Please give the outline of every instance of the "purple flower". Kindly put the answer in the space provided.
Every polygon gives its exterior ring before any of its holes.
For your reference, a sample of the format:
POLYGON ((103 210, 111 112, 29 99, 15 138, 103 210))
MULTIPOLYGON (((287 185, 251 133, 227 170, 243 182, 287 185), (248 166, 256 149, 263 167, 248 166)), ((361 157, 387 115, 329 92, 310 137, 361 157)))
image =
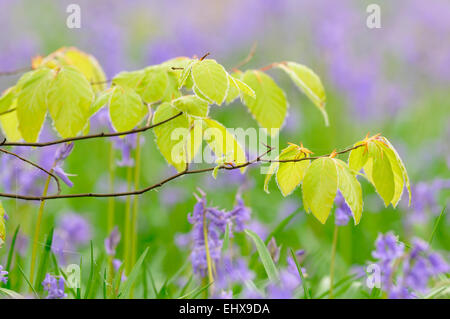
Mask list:
POLYGON ((62 179, 65 184, 70 187, 74 186, 73 185, 73 184, 67 176, 71 176, 65 172, 62 167, 63 164, 65 160, 70 154, 72 151, 74 146, 73 142, 69 143, 65 143, 60 146, 56 151, 54 157, 54 165, 53 170, 58 177, 62 179))
POLYGON ((0 266, 0 282, 3 282, 5 284, 7 283, 8 277, 7 278, 8 274, 8 271, 3 270, 3 266, 1 264, 0 266))
POLYGON ((249 280, 253 280, 255 276, 254 272, 249 269, 248 264, 246 260, 242 258, 238 258, 234 261, 228 257, 223 257, 220 262, 216 267, 217 275, 215 279, 215 284, 217 288, 224 289, 231 286, 236 283, 242 283, 249 280))
POLYGON ((251 212, 249 208, 245 206, 245 205, 241 197, 238 194, 237 199, 237 205, 227 214, 228 222, 230 229, 230 234, 231 238, 233 235, 233 231, 241 232, 246 228, 245 223, 247 223, 250 219, 251 212))
POLYGON ((353 216, 350 208, 345 201, 345 200, 340 191, 338 191, 338 192, 335 199, 336 210, 335 208, 335 224, 339 226, 343 226, 347 225, 349 221, 352 217, 353 216))
POLYGON ((120 233, 117 226, 115 226, 108 237, 104 240, 105 249, 108 255, 113 256, 116 254, 116 249, 118 244, 119 244, 121 237, 120 233))
POLYGON ((53 276, 48 273, 47 273, 45 278, 42 284, 44 288, 44 290, 48 292, 46 299, 61 299, 67 297, 67 294, 64 293, 64 279, 61 277, 57 277, 53 276))
POLYGON ((59 256, 61 261, 65 262, 66 254, 75 254, 78 245, 86 244, 92 238, 91 225, 85 218, 78 214, 74 213, 66 213, 59 221, 54 233, 52 245, 52 251, 59 256))
POLYGON ((376 250, 371 254, 377 259, 381 269, 382 277, 383 290, 387 292, 389 298, 403 299, 408 298, 417 298, 416 292, 424 294, 428 291, 428 284, 431 278, 437 275, 444 274, 450 270, 450 266, 446 262, 440 255, 432 251, 428 244, 422 240, 417 238, 413 239, 411 249, 407 252, 404 251, 404 243, 397 242, 397 238, 391 233, 384 235, 379 235, 376 242, 376 250))
POLYGON ((121 271, 121 281, 124 282, 127 278, 124 271, 120 269, 122 265, 122 261, 118 259, 113 259, 112 264, 115 272, 121 271))

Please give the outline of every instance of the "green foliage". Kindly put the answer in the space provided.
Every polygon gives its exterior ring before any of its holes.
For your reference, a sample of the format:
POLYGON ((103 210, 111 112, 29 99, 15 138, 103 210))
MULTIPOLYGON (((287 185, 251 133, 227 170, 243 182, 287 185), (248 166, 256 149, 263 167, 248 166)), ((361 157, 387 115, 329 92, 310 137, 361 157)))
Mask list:
POLYGON ((47 111, 46 99, 47 97, 47 90, 51 83, 54 73, 50 68, 43 68, 32 71, 28 74, 22 77, 23 81, 20 91, 17 98, 17 107, 16 107, 19 124, 19 130, 23 138, 27 141, 33 142, 37 141, 39 133, 43 125, 47 111))
POLYGON ((109 113, 113 127, 117 132, 130 130, 137 126, 144 118, 148 111, 147 107, 143 104, 139 95, 132 88, 126 87, 116 86, 114 91, 112 94, 109 105, 109 113))
POLYGON ((55 128, 63 138, 75 136, 85 127, 89 118, 91 104, 94 99, 94 93, 90 84, 83 74, 74 67, 62 67, 50 85, 47 96, 47 103, 49 112, 53 120, 55 128))
POLYGON ((279 278, 279 274, 277 269, 271 256, 269 251, 264 243, 260 237, 254 232, 246 228, 245 232, 253 241, 256 247, 261 261, 268 276, 269 280, 276 282, 279 278))
POLYGON ((200 98, 195 95, 186 95, 172 101, 174 107, 188 115, 203 118, 207 117, 209 109, 208 102, 200 98))
POLYGON ((312 70, 305 66, 294 62, 283 62, 276 65, 283 70, 289 75, 292 80, 299 88, 314 104, 321 112, 324 118, 325 123, 328 127, 328 116, 325 109, 326 97, 325 90, 322 83, 320 79, 312 70))
POLYGON ((218 105, 221 105, 225 100, 229 87, 229 80, 228 75, 224 67, 219 64, 214 60, 210 59, 207 59, 193 63, 191 72, 193 81, 195 86, 201 94, 218 105))
POLYGON ((256 98, 244 94, 244 102, 259 125, 267 129, 269 134, 272 134, 272 128, 277 134, 283 123, 287 113, 288 106, 285 94, 277 84, 273 80, 270 76, 260 71, 251 70, 244 73, 243 78, 243 82, 246 84, 255 92, 256 98))

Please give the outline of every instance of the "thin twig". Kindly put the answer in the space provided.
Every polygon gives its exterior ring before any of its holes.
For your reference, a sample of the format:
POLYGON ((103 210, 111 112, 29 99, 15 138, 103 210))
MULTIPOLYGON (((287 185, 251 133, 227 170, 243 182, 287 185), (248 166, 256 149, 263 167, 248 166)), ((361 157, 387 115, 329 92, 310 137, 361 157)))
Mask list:
POLYGON ((47 170, 39 165, 15 153, 8 151, 4 149, 0 148, 0 152, 13 156, 35 167, 44 172, 48 175, 52 177, 55 181, 57 185, 57 190, 58 190, 57 194, 60 194, 61 190, 60 183, 58 177, 51 172, 47 170))
POLYGON ((0 72, 0 76, 8 76, 15 75, 29 71, 33 70, 32 69, 31 67, 24 67, 16 70, 8 71, 6 71, 0 72))
POLYGON ((257 46, 257 42, 255 42, 252 46, 249 53, 245 59, 240 62, 234 67, 232 69, 233 71, 237 71, 238 70, 243 66, 250 62, 253 57, 254 57, 256 50, 257 46))
POLYGON ((306 160, 313 160, 326 157, 330 157, 332 155, 338 155, 350 152, 351 151, 360 147, 365 146, 365 144, 361 144, 345 149, 341 151, 314 157, 304 157, 297 159, 276 160, 266 160, 262 159, 261 162, 273 163, 276 162, 282 163, 293 162, 298 162, 306 160))
POLYGON ((179 113, 167 119, 157 123, 150 125, 145 126, 140 128, 127 131, 107 133, 102 132, 102 133, 73 137, 56 140, 48 142, 34 142, 36 143, 28 142, 6 142, 6 140, 0 144, 0 146, 15 146, 38 147, 43 147, 75 141, 91 139, 96 138, 111 137, 125 135, 133 134, 146 131, 148 130, 166 123, 182 115, 184 113, 179 111, 179 113))
MULTIPOLYGON (((31 196, 16 194, 0 193, 0 197, 12 198, 33 201, 39 201, 55 199, 89 197, 93 198, 104 197, 120 197, 134 195, 140 195, 154 189, 158 188, 171 181, 177 178, 185 175, 196 174, 213 171, 215 167, 211 167, 200 169, 192 170, 188 170, 189 166, 187 164, 186 169, 163 180, 159 182, 142 189, 138 190, 115 193, 90 193, 68 194, 59 195, 39 196, 31 196)), ((262 157, 266 155, 271 152, 273 148, 269 148, 268 150, 253 160, 246 162, 242 164, 233 166, 225 165, 220 166, 219 169, 231 170, 243 168, 258 162, 261 162, 262 157)))

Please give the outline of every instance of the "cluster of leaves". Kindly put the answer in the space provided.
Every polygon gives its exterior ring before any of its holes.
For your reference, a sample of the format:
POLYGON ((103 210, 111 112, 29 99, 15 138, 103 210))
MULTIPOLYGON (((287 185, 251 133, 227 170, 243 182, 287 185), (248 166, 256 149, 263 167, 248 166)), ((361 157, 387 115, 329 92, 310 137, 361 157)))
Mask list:
MULTIPOLYGON (((238 166, 243 173, 247 162, 245 153, 233 134, 228 131, 225 126, 208 116, 210 106, 228 104, 239 97, 260 126, 268 130, 269 134, 277 134, 285 119, 288 107, 285 93, 265 71, 274 68, 282 69, 322 113, 327 125, 328 119, 325 109, 326 95, 320 78, 307 67, 293 62, 274 63, 264 69, 244 71, 235 70, 231 73, 213 59, 180 57, 136 71, 119 73, 112 79, 109 88, 103 71, 95 58, 74 48, 62 48, 44 58, 34 58, 33 70, 23 75, 15 86, 6 90, 0 100, 0 121, 5 134, 9 140, 37 141, 47 113, 52 117, 55 130, 64 138, 89 133, 89 119, 103 107, 107 105, 113 129, 120 133, 133 130, 147 118, 147 125, 164 122, 164 125, 154 125, 157 146, 164 158, 180 172, 186 169, 205 140, 216 156, 218 165, 238 166), (177 136, 177 129, 184 129, 177 136)), ((293 144, 289 145, 271 165, 265 184, 266 192, 271 175, 276 174, 277 184, 285 197, 302 183, 304 208, 323 223, 327 220, 338 190, 342 193, 353 213, 356 225, 360 220, 363 206, 361 187, 355 175, 364 167, 364 176, 373 184, 385 203, 396 206, 402 194, 404 184, 409 185, 407 174, 401 159, 385 137, 375 136, 357 143, 351 152, 348 163, 336 158, 334 152, 330 157, 311 158, 309 149, 293 144)))
POLYGON ((303 196, 303 204, 307 212, 311 212, 321 223, 325 223, 330 213, 335 198, 339 189, 352 212, 355 224, 359 223, 362 215, 363 207, 362 188, 356 177, 358 175, 365 177, 374 187, 387 207, 390 203, 396 208, 406 185, 409 195, 409 202, 411 198, 410 182, 404 165, 396 150, 386 138, 377 134, 356 143, 350 152, 348 163, 336 158, 337 153, 333 152, 329 157, 310 158, 312 152, 306 148, 294 144, 290 145, 282 151, 276 161, 271 164, 264 186, 266 192, 268 192, 268 185, 272 176, 276 173, 276 181, 283 196, 290 195, 301 183, 303 196), (359 172, 363 169, 363 174, 359 172))

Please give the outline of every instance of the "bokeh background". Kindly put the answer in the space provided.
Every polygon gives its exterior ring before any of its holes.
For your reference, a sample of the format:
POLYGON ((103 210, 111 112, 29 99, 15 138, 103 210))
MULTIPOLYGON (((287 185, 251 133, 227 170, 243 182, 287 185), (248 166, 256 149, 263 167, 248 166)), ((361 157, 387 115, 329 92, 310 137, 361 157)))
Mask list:
MULTIPOLYGON (((245 67, 256 68, 277 61, 291 60, 308 65, 320 75, 326 89, 330 126, 325 128, 320 114, 298 91, 286 76, 275 71, 268 71, 286 91, 290 105, 289 116, 280 135, 281 144, 301 142, 318 155, 346 147, 363 138, 367 132, 382 133, 396 146, 404 160, 413 184, 413 205, 407 208, 405 195, 397 209, 385 208, 371 186, 363 182, 365 207, 361 223, 356 227, 350 224, 342 228, 338 250, 337 277, 345 276, 351 266, 370 260, 376 234, 392 230, 407 242, 414 236, 427 239, 440 212, 450 199, 450 2, 446 0, 423 1, 419 0, 373 1, 289 0, 167 1, 122 0, 108 1, 0 0, 0 72, 29 66, 32 56, 47 54, 63 46, 75 46, 94 55, 98 59, 109 78, 123 70, 134 70, 178 56, 201 56, 206 52, 230 69, 246 57, 253 44, 257 43, 255 55, 245 67), (368 3, 378 3, 381 7, 381 29, 369 29, 366 25, 368 3), (81 5, 81 29, 68 29, 66 8, 71 2, 81 5)), ((306 265, 312 280, 319 281, 328 270, 333 224, 332 219, 324 226, 303 212, 300 189, 284 199, 271 183, 272 192, 268 195, 263 190, 264 177, 253 167, 245 177, 236 172, 220 173, 216 181, 209 174, 182 178, 140 198, 139 233, 139 251, 150 246, 149 265, 157 282, 161 283, 188 261, 190 250, 176 246, 176 237, 192 229, 186 218, 196 202, 193 194, 198 186, 205 191, 210 204, 227 210, 232 209, 238 190, 252 212, 250 227, 264 236, 293 211, 301 210, 276 240, 283 248, 306 249, 306 265)), ((66 259, 76 261, 89 254, 88 243, 91 238, 98 255, 104 250, 103 241, 107 235, 107 199, 79 199, 46 202, 44 233, 60 224, 66 214, 77 213, 90 223, 89 239, 67 249, 66 259)), ((108 191, 109 142, 92 140, 76 144, 64 167, 68 173, 76 174, 72 179, 74 186, 65 192, 108 191)), ((4 205, 10 218, 7 229, 10 234, 21 223, 22 256, 25 265, 38 205, 4 199, 4 205)), ((153 132, 146 132, 143 149, 141 185, 147 185, 173 173, 155 147, 153 132)), ((42 176, 2 157, 2 189, 14 179, 13 191, 40 191, 43 184, 42 176)), ((257 126, 239 101, 229 106, 213 109, 211 115, 229 127, 257 126)), ((437 230, 433 246, 448 256, 450 245, 449 219, 447 214, 437 230)), ((117 166, 115 189, 126 189, 126 167, 117 166)), ((32 149, 29 155, 44 161, 53 155, 55 148, 46 152, 32 149)), ((125 200, 117 199, 115 207, 120 228, 125 208, 125 200)), ((0 77, 0 91, 17 82, 18 76, 0 77)), ((253 247, 237 234, 237 242, 242 242, 241 253, 245 256, 251 253, 253 247)), ((6 258, 6 250, 2 248, 0 258, 6 258)), ((120 160, 120 150, 115 156, 120 160)))

